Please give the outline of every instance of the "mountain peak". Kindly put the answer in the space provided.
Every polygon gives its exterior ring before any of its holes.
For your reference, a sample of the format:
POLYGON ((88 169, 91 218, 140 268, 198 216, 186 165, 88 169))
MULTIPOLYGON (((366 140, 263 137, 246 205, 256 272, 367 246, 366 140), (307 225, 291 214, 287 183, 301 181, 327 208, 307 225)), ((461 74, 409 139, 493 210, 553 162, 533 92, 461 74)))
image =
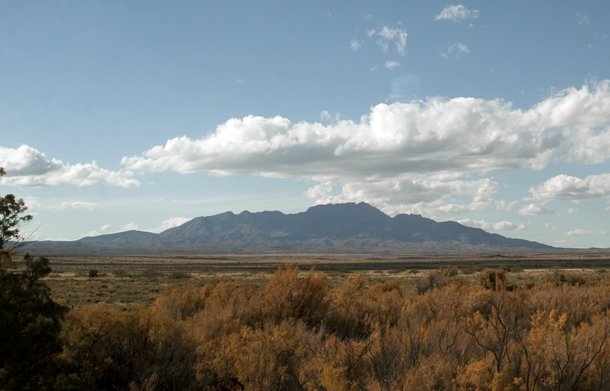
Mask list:
POLYGON ((212 216, 195 218, 180 226, 169 229, 159 234, 129 232, 86 238, 79 242, 90 247, 95 251, 137 251, 141 252, 162 250, 169 252, 193 252, 197 253, 214 252, 259 251, 352 252, 390 252, 459 250, 476 251, 505 248, 553 249, 549 246, 524 240, 507 238, 500 235, 488 233, 480 229, 467 227, 455 222, 439 222, 417 215, 400 214, 392 218, 368 203, 357 203, 329 204, 312 206, 304 212, 293 214, 286 214, 277 211, 255 212, 244 211, 237 215, 230 211, 212 216))

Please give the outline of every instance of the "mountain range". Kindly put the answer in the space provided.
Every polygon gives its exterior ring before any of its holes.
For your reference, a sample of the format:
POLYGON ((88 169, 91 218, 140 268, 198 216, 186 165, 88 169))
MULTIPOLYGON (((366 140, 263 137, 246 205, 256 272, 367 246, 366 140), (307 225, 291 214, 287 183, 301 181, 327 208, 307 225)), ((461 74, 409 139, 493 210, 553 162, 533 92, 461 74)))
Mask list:
POLYGON ((414 214, 401 214, 391 217, 367 203, 344 203, 312 206, 305 212, 293 214, 271 211, 253 213, 246 211, 239 214, 227 212, 212 216, 195 218, 181 225, 159 233, 140 231, 129 231, 84 238, 74 241, 41 241, 28 243, 23 250, 37 255, 118 254, 186 254, 260 252, 352 252, 357 253, 428 251, 467 251, 526 250, 550 250, 555 248, 537 242, 509 238, 476 228, 467 227, 456 222, 439 222, 414 214))

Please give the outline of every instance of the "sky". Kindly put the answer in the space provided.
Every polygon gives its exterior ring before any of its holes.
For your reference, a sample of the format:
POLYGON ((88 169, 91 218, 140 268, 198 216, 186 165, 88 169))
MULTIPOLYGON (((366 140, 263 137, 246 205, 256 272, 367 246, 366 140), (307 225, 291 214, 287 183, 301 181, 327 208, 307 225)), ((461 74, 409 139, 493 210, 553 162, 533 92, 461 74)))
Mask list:
POLYGON ((8 174, 0 179, 0 194, 11 193, 24 199, 34 219, 21 229, 26 238, 41 240, 67 240, 134 229, 159 232, 198 217, 226 212, 277 210, 287 213, 299 213, 319 203, 367 202, 392 216, 401 213, 419 214, 440 221, 450 220, 498 234, 563 247, 610 247, 610 24, 610 2, 557 0, 497 2, 489 1, 243 1, 3 0, 0 4, 0 165, 8 174))

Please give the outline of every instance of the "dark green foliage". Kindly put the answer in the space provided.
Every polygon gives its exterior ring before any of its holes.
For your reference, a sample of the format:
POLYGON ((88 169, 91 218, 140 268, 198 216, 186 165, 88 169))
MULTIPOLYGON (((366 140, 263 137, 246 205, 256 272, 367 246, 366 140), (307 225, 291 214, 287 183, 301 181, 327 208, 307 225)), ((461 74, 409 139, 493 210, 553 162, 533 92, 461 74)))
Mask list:
POLYGON ((45 258, 35 258, 25 255, 26 270, 18 273, 0 268, 0 389, 23 390, 38 389, 48 389, 56 370, 54 359, 62 349, 59 337, 62 319, 68 308, 55 303, 49 296, 50 290, 40 279, 50 274, 49 260, 45 258))
MULTIPOLYGON (((42 390, 50 388, 57 369, 55 358, 62 350, 59 334, 62 320, 67 308, 56 303, 50 297, 50 289, 40 279, 50 274, 49 260, 45 258, 33 258, 27 253, 24 258, 26 269, 22 272, 10 271, 9 268, 13 266, 12 259, 15 254, 15 247, 3 248, 7 241, 17 241, 21 239, 19 230, 22 224, 31 220, 32 216, 23 214, 27 209, 22 199, 17 200, 14 195, 10 194, 0 198, 0 390, 42 390)), ((0 167, 0 176, 6 175, 4 169, 0 167)))
MULTIPOLYGON (((15 196, 11 194, 9 194, 3 197, 0 197, 0 250, 3 250, 5 243, 10 240, 17 240, 20 238, 19 234, 19 230, 22 224, 31 220, 32 215, 22 215, 27 209, 23 200, 19 199, 17 200, 15 196)), ((0 167, 0 177, 6 174, 4 169, 0 167)))
POLYGON ((94 278, 98 276, 98 270, 94 269, 90 269, 92 270, 89 270, 88 274, 90 278, 94 278))

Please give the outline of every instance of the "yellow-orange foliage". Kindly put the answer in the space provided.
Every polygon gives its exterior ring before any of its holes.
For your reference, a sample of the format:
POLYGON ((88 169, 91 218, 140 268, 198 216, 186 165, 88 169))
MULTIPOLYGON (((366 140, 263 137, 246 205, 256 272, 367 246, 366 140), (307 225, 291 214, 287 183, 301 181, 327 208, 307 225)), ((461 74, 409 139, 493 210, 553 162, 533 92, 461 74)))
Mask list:
POLYGON ((258 290, 244 282, 225 283, 194 289, 169 289, 150 307, 128 312, 116 307, 95 306, 71 311, 64 324, 65 351, 62 356, 65 370, 57 379, 62 389, 203 390, 300 390, 315 391, 396 390, 524 390, 610 390, 610 289, 607 285, 559 283, 554 282, 512 291, 456 282, 447 271, 442 271, 443 279, 421 293, 403 290, 398 280, 369 285, 361 275, 350 278, 341 286, 331 289, 324 274, 313 271, 301 275, 297 267, 287 265, 273 274, 264 290, 258 290))

